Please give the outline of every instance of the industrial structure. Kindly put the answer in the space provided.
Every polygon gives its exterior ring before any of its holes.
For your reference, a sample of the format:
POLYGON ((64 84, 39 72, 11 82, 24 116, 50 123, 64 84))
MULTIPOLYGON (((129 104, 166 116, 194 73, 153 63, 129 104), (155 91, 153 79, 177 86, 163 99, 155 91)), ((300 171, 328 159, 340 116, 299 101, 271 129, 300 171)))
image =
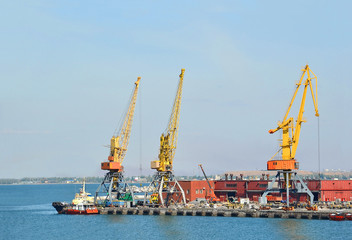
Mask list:
POLYGON ((202 166, 202 164, 199 164, 199 166, 204 176, 209 188, 209 190, 205 189, 204 188, 205 192, 205 198, 208 202, 212 203, 216 202, 220 202, 220 199, 215 195, 214 191, 214 187, 212 185, 211 187, 210 181, 209 181, 207 176, 202 166))
POLYGON ((277 175, 268 186, 261 199, 261 203, 265 204, 267 201, 267 194, 274 192, 281 192, 286 191, 286 196, 287 208, 289 208, 289 199, 290 193, 307 193, 310 197, 310 202, 313 203, 314 196, 302 179, 296 172, 299 168, 299 164, 296 160, 295 157, 300 135, 302 122, 304 122, 303 117, 305 103, 308 86, 310 89, 315 110, 315 116, 319 117, 318 109, 317 90, 317 77, 310 69, 308 65, 306 65, 299 81, 296 85, 297 85, 290 103, 282 122, 278 122, 278 128, 269 130, 269 133, 272 134, 279 130, 282 130, 282 140, 279 151, 267 162, 267 170, 273 171, 277 171, 277 175), (299 89, 302 84, 304 85, 303 95, 301 101, 299 112, 295 123, 292 117, 288 118, 292 105, 299 89), (277 160, 272 159, 281 151, 281 159, 277 160), (314 93, 312 80, 315 80, 315 95, 314 93), (274 186, 277 179, 279 185, 275 189, 274 186), (306 74, 307 78, 303 81, 306 74))
MULTIPOLYGON (((152 189, 152 193, 150 196, 150 204, 156 206, 156 205, 163 206, 168 206, 171 201, 175 201, 174 197, 177 195, 181 202, 186 203, 185 195, 183 190, 174 175, 173 170, 173 163, 177 142, 178 131, 181 102, 183 81, 184 73, 185 69, 181 69, 181 73, 179 76, 179 82, 176 95, 167 128, 160 138, 160 149, 159 153, 158 160, 151 162, 151 168, 157 171, 148 189, 152 189)), ((148 192, 145 192, 144 205, 148 204, 147 203, 147 198, 148 192)), ((178 199, 175 200, 178 202, 178 199)))
POLYGON ((331 216, 343 216, 326 209, 342 209, 349 211, 345 213, 347 219, 352 220, 352 212, 346 209, 352 209, 352 180, 336 180, 304 179, 298 175, 299 165, 295 158, 300 136, 302 122, 307 92, 309 87, 313 101, 315 112, 315 116, 319 117, 317 94, 317 78, 306 64, 282 122, 279 122, 277 128, 269 130, 270 135, 282 129, 282 137, 279 150, 267 163, 267 171, 277 171, 276 175, 270 181, 268 172, 261 172, 261 179, 256 175, 245 178, 242 171, 236 177, 234 173, 226 173, 223 180, 217 175, 214 180, 208 178, 201 163, 199 166, 206 180, 177 181, 173 171, 173 164, 177 142, 184 72, 182 68, 176 94, 167 128, 160 137, 160 146, 158 160, 151 162, 151 168, 156 170, 149 185, 144 184, 129 186, 124 177, 124 169, 122 165, 127 149, 130 137, 140 78, 138 77, 119 131, 114 133, 111 139, 110 152, 107 161, 101 162, 101 169, 107 171, 104 178, 95 193, 94 200, 90 194, 85 192, 85 182, 80 192, 71 203, 61 202, 53 202, 53 207, 61 214, 82 214, 165 215, 210 216, 228 216, 276 218, 332 219, 331 216), (304 86, 297 119, 289 116, 290 112, 299 90, 302 85, 304 86), (313 80, 315 80, 315 92, 313 86, 313 80), (277 154, 280 159, 274 159, 277 154))
MULTIPOLYGON (((265 174, 259 179, 246 179, 242 176, 225 176, 225 179, 217 180, 209 180, 210 184, 212 185, 216 196, 222 202, 232 201, 233 198, 239 199, 243 198, 247 198, 251 201, 255 202, 259 202, 271 181, 265 174)), ((352 180, 329 180, 307 179, 303 181, 312 193, 314 198, 314 202, 352 202, 352 180)), ((211 188, 209 186, 207 180, 194 180, 190 181, 179 181, 180 184, 185 192, 187 202, 191 202, 197 199, 207 198, 208 193, 211 188)), ((290 198, 289 199, 290 203, 296 202, 297 203, 305 203, 310 202, 308 194, 295 192, 290 194, 290 198)), ((267 202, 283 202, 286 198, 286 191, 282 192, 274 192, 267 196, 267 202)), ((278 183, 276 181, 274 186, 278 187, 278 183)))
POLYGON ((129 106, 121 126, 118 133, 111 138, 110 153, 107 161, 101 163, 101 169, 108 171, 105 176, 103 181, 100 185, 96 191, 94 201, 97 204, 113 205, 116 201, 123 201, 129 205, 135 205, 135 201, 133 192, 129 185, 126 182, 124 178, 124 171, 122 163, 126 154, 130 136, 134 113, 136 102, 140 79, 142 78, 138 77, 133 91, 130 99, 129 106))

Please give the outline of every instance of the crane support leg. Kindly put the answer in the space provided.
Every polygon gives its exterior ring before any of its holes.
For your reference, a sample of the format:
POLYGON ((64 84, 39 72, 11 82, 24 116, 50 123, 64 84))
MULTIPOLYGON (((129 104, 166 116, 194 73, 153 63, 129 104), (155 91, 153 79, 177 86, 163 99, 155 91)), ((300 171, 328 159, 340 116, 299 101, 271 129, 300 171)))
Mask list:
POLYGON ((96 191, 94 199, 95 204, 100 205, 114 205, 114 202, 121 201, 125 202, 127 207, 135 206, 135 200, 133 191, 127 183, 124 178, 122 172, 108 172, 105 176, 103 182, 99 186, 96 191))
POLYGON ((307 193, 309 195, 310 199, 310 204, 313 205, 314 203, 314 197, 313 193, 309 190, 308 186, 304 183, 302 178, 297 174, 295 175, 296 181, 295 185, 297 186, 297 192, 300 193, 307 193), (297 181, 298 179, 298 183, 297 181))
MULTIPOLYGON (((289 181, 288 183, 284 184, 286 185, 286 204, 289 209, 289 190, 290 186, 289 181)), ((288 172, 283 173, 286 175, 285 178, 286 179, 288 179, 288 182, 290 178, 290 176, 288 172)))
POLYGON ((273 189, 274 184, 278 178, 278 181, 280 181, 280 174, 278 173, 275 177, 274 176, 272 180, 268 185, 268 187, 264 192, 261 198, 260 204, 264 204, 263 205, 267 204, 267 200, 266 196, 270 193, 273 192, 277 192, 276 189, 273 189))
POLYGON ((270 193, 281 193, 286 191, 286 195, 287 207, 289 207, 289 197, 290 193, 305 193, 309 196, 310 204, 314 204, 314 197, 312 193, 304 182, 302 178, 294 171, 278 171, 277 174, 272 180, 269 184, 267 189, 264 192, 261 198, 260 203, 260 204, 264 205, 267 204, 267 198, 266 196, 270 193), (280 186, 282 186, 283 179, 281 179, 281 174, 285 180, 286 178, 286 183, 284 184, 284 188, 280 186), (276 182, 278 182, 278 187, 274 188, 275 181, 276 182))
POLYGON ((163 187, 162 187, 164 184, 164 179, 165 178, 161 177, 161 180, 159 185, 157 185, 158 187, 159 199, 161 206, 164 206, 164 201, 162 193, 163 187))
POLYGON ((159 205, 163 207, 168 207, 172 202, 177 203, 186 204, 186 200, 184 192, 181 186, 171 171, 164 172, 157 172, 153 177, 153 179, 145 193, 144 202, 144 206, 152 206, 159 205), (157 202, 153 201, 152 196, 156 194, 158 195, 157 202), (149 204, 147 201, 148 197, 150 199, 149 204))

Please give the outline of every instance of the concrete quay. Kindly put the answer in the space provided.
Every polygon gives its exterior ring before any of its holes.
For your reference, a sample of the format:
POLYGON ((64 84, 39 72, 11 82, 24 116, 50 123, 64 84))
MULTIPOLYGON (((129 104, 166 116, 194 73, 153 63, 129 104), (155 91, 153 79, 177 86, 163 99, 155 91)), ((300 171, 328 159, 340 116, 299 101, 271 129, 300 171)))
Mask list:
MULTIPOLYGON (((312 219, 329 220, 329 213, 334 213, 337 211, 328 211, 324 210, 318 211, 294 210, 295 211, 273 210, 266 210, 244 209, 224 209, 202 208, 179 208, 175 209, 169 208, 145 208, 141 207, 135 208, 113 207, 98 207, 99 214, 129 215, 159 215, 182 216, 207 216, 230 217, 242 217, 265 218, 272 218, 295 219, 312 219)), ((346 213, 352 211, 343 211, 346 213)))

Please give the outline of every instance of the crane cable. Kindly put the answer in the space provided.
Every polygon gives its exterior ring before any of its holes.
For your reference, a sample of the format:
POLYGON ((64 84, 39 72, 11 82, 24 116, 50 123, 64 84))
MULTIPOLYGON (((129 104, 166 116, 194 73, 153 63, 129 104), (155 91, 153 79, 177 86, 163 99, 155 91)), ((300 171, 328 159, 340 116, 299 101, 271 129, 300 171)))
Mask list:
POLYGON ((140 140, 139 147, 139 164, 140 178, 142 175, 142 99, 141 90, 139 90, 139 129, 140 127, 139 133, 140 137, 139 135, 140 140))
POLYGON ((126 118, 128 117, 127 115, 129 111, 129 108, 131 104, 134 93, 134 90, 133 90, 130 95, 129 100, 125 107, 125 109, 122 114, 120 118, 117 126, 114 131, 113 136, 119 136, 122 130, 123 126, 124 123, 126 118))
POLYGON ((320 158, 320 125, 319 116, 317 120, 318 122, 318 160, 319 176, 319 180, 321 180, 321 167, 320 163, 321 165, 320 158))

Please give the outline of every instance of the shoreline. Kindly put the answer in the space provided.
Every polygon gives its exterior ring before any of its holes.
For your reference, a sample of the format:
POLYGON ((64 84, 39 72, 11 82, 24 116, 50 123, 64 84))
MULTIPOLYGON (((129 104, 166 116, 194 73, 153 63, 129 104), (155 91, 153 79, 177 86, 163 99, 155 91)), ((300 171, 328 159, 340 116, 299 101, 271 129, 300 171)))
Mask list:
MULTIPOLYGON (((11 186, 16 185, 20 186, 27 185, 60 185, 58 184, 67 185, 82 185, 82 183, 27 183, 29 184, 23 183, 12 183, 10 184, 0 184, 0 186, 11 186)), ((101 184, 99 183, 85 183, 88 184, 101 184)))

